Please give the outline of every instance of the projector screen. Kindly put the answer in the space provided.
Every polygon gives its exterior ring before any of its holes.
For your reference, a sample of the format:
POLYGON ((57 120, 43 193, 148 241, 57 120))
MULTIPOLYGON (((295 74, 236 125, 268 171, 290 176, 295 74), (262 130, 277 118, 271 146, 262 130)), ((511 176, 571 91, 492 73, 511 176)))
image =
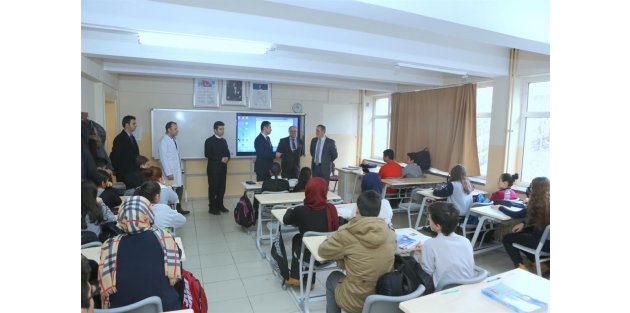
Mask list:
POLYGON ((263 121, 270 121, 273 132, 269 135, 274 151, 276 151, 280 139, 288 136, 288 130, 290 126, 295 126, 298 130, 298 137, 304 142, 304 115, 275 114, 243 113, 236 113, 236 156, 255 156, 254 141, 261 131, 260 126, 263 121))

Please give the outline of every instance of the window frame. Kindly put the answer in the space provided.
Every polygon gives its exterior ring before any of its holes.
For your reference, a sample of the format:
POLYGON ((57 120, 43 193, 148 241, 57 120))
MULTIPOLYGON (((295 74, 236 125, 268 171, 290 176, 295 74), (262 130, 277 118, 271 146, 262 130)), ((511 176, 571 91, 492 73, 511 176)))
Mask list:
MULTIPOLYGON (((493 97, 491 101, 490 112, 478 112, 478 102, 475 98, 476 104, 476 122, 477 126, 480 118, 488 118, 490 122, 490 127, 488 135, 488 159, 489 157, 490 139, 492 132, 492 105, 494 101, 494 87, 493 82, 483 82, 477 83, 477 90, 484 88, 492 88, 492 95, 493 97)), ((488 160, 486 160, 486 173, 480 173, 479 177, 485 180, 487 177, 488 160)), ((479 145, 477 145, 478 151, 478 158, 480 162, 482 161, 479 155, 480 151, 481 151, 479 145)), ((481 170, 481 162, 479 166, 481 170)))
POLYGON ((377 95, 372 97, 372 111, 371 122, 372 130, 371 128, 370 154, 370 158, 380 160, 382 160, 382 151, 375 151, 375 142, 374 142, 376 126, 376 119, 386 119, 387 123, 386 132, 387 130, 386 139, 386 148, 389 147, 389 143, 391 127, 391 94, 387 94, 385 95, 377 95), (387 99, 388 105, 387 115, 376 115, 376 102, 381 99, 387 99))

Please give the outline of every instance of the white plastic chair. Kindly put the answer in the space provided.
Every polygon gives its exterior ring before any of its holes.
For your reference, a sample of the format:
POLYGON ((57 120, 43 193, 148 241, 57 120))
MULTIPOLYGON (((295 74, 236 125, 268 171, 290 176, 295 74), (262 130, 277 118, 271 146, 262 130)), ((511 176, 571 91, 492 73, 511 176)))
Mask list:
POLYGON ((475 266, 475 270, 477 273, 475 276, 469 279, 444 279, 438 282, 438 284, 435 288, 435 292, 450 288, 465 284, 471 284, 478 283, 484 280, 489 275, 488 271, 480 267, 475 266))
POLYGON ((537 275, 542 277, 541 262, 550 261, 550 253, 542 251, 542 249, 547 240, 550 240, 550 225, 547 225, 536 248, 537 249, 533 249, 516 243, 512 243, 513 247, 523 251, 535 255, 535 262, 537 271, 537 275))
POLYGON ((420 195, 416 196, 418 191, 423 189, 419 188, 415 187, 417 188, 413 188, 409 197, 409 202, 402 202, 398 205, 398 209, 394 209, 393 211, 401 211, 403 210, 407 212, 409 229, 410 228, 412 228, 411 219, 411 213, 412 211, 419 212, 419 211, 421 207, 420 201, 422 201, 420 195), (417 202, 413 200, 417 200, 419 202, 417 202))
POLYGON ((405 301, 410 300, 416 298, 420 296, 424 293, 426 289, 424 285, 420 284, 418 288, 410 294, 401 296, 370 295, 366 299, 363 306, 362 313, 393 313, 404 312, 399 309, 399 303, 405 301))
POLYGON ((95 242, 91 242, 81 245, 81 249, 93 247, 99 247, 103 244, 99 241, 93 241, 95 242))
MULTIPOLYGON (((305 272, 305 267, 309 266, 309 260, 304 260, 304 256, 306 248, 303 241, 302 241, 300 253, 300 260, 299 277, 301 281, 304 276, 305 272)), ((331 261, 325 263, 321 265, 314 264, 313 269, 313 273, 321 271, 331 270, 337 268, 338 268, 336 261, 331 261)), ((333 234, 336 232, 324 232, 308 231, 303 234, 303 238, 313 236, 324 236, 333 234)), ((306 287, 304 283, 300 283, 300 295, 304 296, 305 292, 304 287, 306 287)), ((310 282, 307 282, 307 286, 310 288, 310 282)))
POLYGON ((163 312, 161 300, 158 296, 152 296, 137 302, 121 307, 116 308, 104 309, 94 309, 94 313, 156 313, 163 312))

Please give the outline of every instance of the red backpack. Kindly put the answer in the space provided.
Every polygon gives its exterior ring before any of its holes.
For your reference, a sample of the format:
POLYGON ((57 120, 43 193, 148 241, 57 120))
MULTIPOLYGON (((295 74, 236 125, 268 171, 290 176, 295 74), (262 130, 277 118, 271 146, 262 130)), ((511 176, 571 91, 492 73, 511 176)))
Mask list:
POLYGON ((182 309, 192 309, 196 313, 207 313, 208 307, 206 295, 204 290, 201 284, 197 278, 191 273, 183 269, 182 270, 182 279, 184 286, 183 298, 182 309))

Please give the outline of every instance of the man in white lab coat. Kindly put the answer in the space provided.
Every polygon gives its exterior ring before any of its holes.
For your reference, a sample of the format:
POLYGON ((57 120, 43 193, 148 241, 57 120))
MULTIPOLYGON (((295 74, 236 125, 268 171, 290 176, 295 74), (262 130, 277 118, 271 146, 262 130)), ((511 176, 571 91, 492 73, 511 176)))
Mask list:
POLYGON ((184 210, 181 207, 183 188, 183 183, 181 165, 176 139, 178 132, 178 127, 176 123, 171 121, 165 125, 166 133, 162 139, 159 148, 159 157, 165 178, 165 180, 169 180, 173 181, 173 185, 180 201, 176 206, 178 212, 182 214, 187 214, 191 212, 184 210))

